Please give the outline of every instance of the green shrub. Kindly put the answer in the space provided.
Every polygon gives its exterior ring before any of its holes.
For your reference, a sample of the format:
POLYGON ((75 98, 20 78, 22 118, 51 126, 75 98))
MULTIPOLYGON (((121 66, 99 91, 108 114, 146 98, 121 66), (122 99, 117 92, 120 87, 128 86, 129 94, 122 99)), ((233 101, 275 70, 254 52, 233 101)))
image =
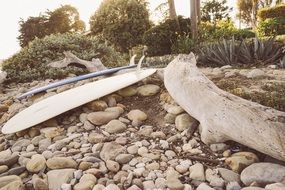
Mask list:
POLYGON ((171 50, 172 54, 180 54, 180 53, 184 54, 188 54, 193 50, 195 43, 193 39, 188 35, 179 35, 175 43, 172 45, 171 50))
POLYGON ((77 56, 82 59, 86 60, 90 60, 93 58, 99 58, 105 66, 109 67, 119 65, 123 62, 122 58, 112 48, 108 47, 104 44, 98 43, 97 38, 84 36, 77 34, 71 34, 67 33, 65 34, 58 34, 47 36, 42 39, 36 39, 33 41, 19 52, 3 62, 3 70, 7 71, 8 75, 8 82, 21 82, 44 79, 49 78, 62 78, 68 75, 68 73, 72 73, 77 74, 82 73, 87 71, 83 69, 72 68, 58 69, 52 68, 45 66, 49 63, 53 61, 60 60, 64 58, 63 51, 70 51, 77 56))
POLYGON ((283 42, 282 41, 284 42, 285 40, 285 34, 281 35, 276 36, 276 40, 283 42))
POLYGON ((147 66, 154 67, 164 67, 168 65, 177 55, 173 54, 171 54, 169 55, 160 56, 148 57, 146 58, 146 62, 147 66))
POLYGON ((233 37, 234 35, 235 39, 241 40, 249 38, 254 38, 256 35, 254 32, 248 29, 236 29, 234 32, 233 37))
POLYGON ((284 17, 268 18, 264 20, 259 22, 257 29, 259 36, 271 36, 276 35, 285 34, 285 15, 284 17))
POLYGON ((169 54, 171 53, 171 48, 172 46, 176 41, 179 35, 190 35, 190 19, 186 19, 180 16, 178 18, 180 25, 181 32, 179 29, 175 21, 175 20, 168 19, 160 24, 150 29, 146 32, 145 32, 143 40, 148 49, 147 51, 148 55, 153 56, 157 56, 169 54))
POLYGON ((280 4, 278 5, 273 7, 269 7, 261 9, 258 12, 258 18, 262 21, 263 21, 269 18, 272 18, 285 17, 285 4, 280 4))
POLYGON ((244 41, 238 41, 233 38, 230 40, 225 40, 225 39, 221 42, 209 44, 204 45, 204 47, 200 49, 199 62, 203 64, 211 66, 236 65, 259 65, 278 64, 283 55, 281 45, 273 38, 261 39, 255 38, 251 40, 244 41))
POLYGON ((247 29, 237 29, 234 25, 234 23, 230 20, 220 20, 215 26, 213 23, 207 22, 202 22, 199 27, 199 41, 205 42, 206 41, 216 41, 222 38, 225 39, 231 39, 233 35, 235 38, 235 39, 241 40, 247 38, 251 38, 255 37, 255 33, 247 29))

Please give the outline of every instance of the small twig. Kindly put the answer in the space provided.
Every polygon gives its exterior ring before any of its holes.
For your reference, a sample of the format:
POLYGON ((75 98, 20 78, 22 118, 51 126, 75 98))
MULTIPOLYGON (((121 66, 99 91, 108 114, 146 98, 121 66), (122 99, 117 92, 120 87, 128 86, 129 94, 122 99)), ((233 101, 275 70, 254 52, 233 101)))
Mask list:
POLYGON ((208 162, 216 164, 219 164, 221 162, 219 160, 215 160, 204 157, 198 156, 185 156, 191 160, 201 161, 204 162, 208 162))

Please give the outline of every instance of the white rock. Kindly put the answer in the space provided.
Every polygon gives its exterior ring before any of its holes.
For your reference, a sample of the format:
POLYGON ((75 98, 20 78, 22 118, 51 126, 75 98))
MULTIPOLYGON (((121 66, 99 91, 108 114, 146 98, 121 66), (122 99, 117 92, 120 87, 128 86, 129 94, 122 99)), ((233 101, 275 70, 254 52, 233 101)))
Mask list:
POLYGON ((176 153, 175 152, 171 150, 167 150, 166 152, 165 150, 165 156, 169 159, 174 159, 172 158, 176 157, 176 153))
POLYGON ((280 164, 266 163, 254 163, 243 170, 241 174, 241 180, 245 185, 249 186, 254 181, 261 185, 265 185, 273 183, 281 183, 285 184, 285 166, 279 165, 280 164))
POLYGON ((145 168, 144 167, 140 167, 140 168, 133 169, 135 170, 133 171, 135 176, 139 176, 138 177, 142 176, 142 175, 145 170, 145 168))
POLYGON ((266 185, 265 188, 267 190, 285 190, 285 184, 279 183, 274 183, 272 184, 266 185))
POLYGON ((201 183, 197 188, 196 190, 216 190, 212 188, 205 183, 201 183))
POLYGON ((238 182, 234 181, 233 182, 229 182, 226 187, 226 190, 240 190, 241 188, 241 187, 238 182))
POLYGON ((255 69, 251 70, 247 75, 247 78, 256 78, 261 77, 265 75, 265 72, 263 70, 259 69, 255 69))
POLYGON ((184 189, 184 185, 181 182, 178 177, 179 177, 179 173, 177 172, 172 168, 171 168, 167 170, 166 175, 166 183, 167 187, 171 190, 182 190, 184 189))
POLYGON ((145 147, 140 147, 138 150, 138 154, 141 156, 145 155, 144 154, 148 153, 148 149, 145 147))
POLYGON ((135 145, 131 145, 133 146, 129 146, 127 149, 127 152, 133 155, 138 153, 138 151, 139 147, 135 145))
POLYGON ((73 177, 73 172, 76 170, 74 169, 62 169, 58 170, 52 170, 48 172, 47 171, 47 175, 48 181, 49 189, 56 189, 56 190, 61 188, 61 185, 65 183, 69 183, 70 181, 73 177))
POLYGON ((224 151, 225 150, 229 148, 229 146, 224 143, 215 143, 217 144, 212 144, 210 145, 210 149, 214 152, 224 151))
POLYGON ((117 185, 113 184, 109 184, 104 190, 120 190, 120 189, 117 185))
POLYGON ((144 181, 143 184, 143 189, 146 190, 153 190, 155 187, 155 185, 153 181, 151 180, 147 181, 144 181))
POLYGON ((240 180, 240 175, 237 173, 225 168, 219 168, 217 169, 222 178, 226 181, 229 182, 237 181, 238 183, 240 180))
POLYGON ((137 185, 133 185, 126 190, 141 190, 137 185))
POLYGON ((196 164, 192 166, 191 165, 189 169, 190 173, 190 178, 194 180, 203 181, 205 181, 205 179, 204 166, 200 163, 196 163, 196 164))
POLYGON ((219 68, 222 70, 229 69, 233 68, 232 67, 231 65, 225 65, 219 68))
POLYGON ((216 170, 212 170, 208 168, 205 173, 206 173, 206 179, 209 183, 210 181, 210 186, 219 187, 223 187, 225 183, 223 179, 218 176, 218 171, 216 170))
POLYGON ((117 133, 121 133, 125 131, 127 128, 126 124, 125 124, 118 120, 111 120, 107 125, 106 123, 105 130, 106 131, 111 134, 117 133))
POLYGON ((182 150, 185 152, 190 152, 192 149, 192 145, 187 143, 188 144, 185 144, 182 146, 182 150))
POLYGON ((109 143, 105 143, 100 153, 100 157, 105 161, 109 160, 113 160, 120 154, 124 152, 125 148, 117 143, 113 142, 107 142, 109 143))
POLYGON ((163 178, 157 178, 155 181, 155 188, 160 189, 165 189, 166 185, 166 180, 163 178))
POLYGON ((180 114, 184 112, 183 108, 182 108, 179 106, 169 106, 167 110, 168 113, 176 115, 180 114))
POLYGON ((169 147, 169 143, 165 140, 160 140, 159 142, 162 149, 168 149, 169 147))
POLYGON ((106 166, 110 171, 114 172, 118 172, 120 168, 120 167, 119 163, 116 162, 111 160, 107 160, 106 162, 106 166))
POLYGON ((137 110, 131 110, 127 115, 128 118, 133 121, 143 121, 147 119, 147 115, 143 112, 141 110, 135 109, 137 110))
POLYGON ((105 188, 105 186, 101 184, 98 184, 94 186, 92 190, 104 190, 105 188))
POLYGON ((192 117, 185 113, 183 114, 178 115, 175 119, 175 125, 178 131, 184 131, 186 129, 190 128, 194 121, 195 121, 192 117))
POLYGON ((61 185, 61 190, 71 190, 72 189, 72 185, 71 184, 67 184, 65 183, 61 185))
POLYGON ((6 80, 7 74, 6 72, 0 70, 0 84, 4 82, 6 80))
POLYGON ((137 88, 138 92, 139 95, 144 96, 151 96, 156 94, 160 91, 160 87, 156 85, 150 84, 146 84, 148 85, 139 86, 141 87, 137 88))
POLYGON ((42 170, 46 167, 46 161, 45 157, 39 154, 35 154, 37 155, 33 155, 31 159, 27 162, 26 167, 29 172, 36 173, 42 170))

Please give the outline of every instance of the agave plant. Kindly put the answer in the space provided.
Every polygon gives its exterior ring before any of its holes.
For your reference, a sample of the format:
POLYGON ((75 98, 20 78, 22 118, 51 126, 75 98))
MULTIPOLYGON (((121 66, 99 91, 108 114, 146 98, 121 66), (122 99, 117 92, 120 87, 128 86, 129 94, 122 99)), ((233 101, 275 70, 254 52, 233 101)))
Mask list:
POLYGON ((238 59, 237 57, 237 53, 238 49, 235 47, 237 47, 237 43, 235 39, 233 37, 232 39, 227 41, 228 40, 223 39, 222 42, 218 42, 217 44, 209 44, 200 50, 200 57, 199 55, 200 60, 198 60, 206 64, 214 65, 218 66, 227 65, 231 65, 236 64, 238 59))
POLYGON ((277 64, 280 59, 282 55, 282 51, 281 47, 276 44, 275 37, 271 37, 267 39, 262 40, 256 37, 254 40, 253 45, 254 43, 253 49, 254 47, 254 58, 257 63, 260 63, 264 65, 269 64, 277 64))
POLYGON ((250 65, 255 64, 261 64, 265 65, 270 64, 277 64, 282 56, 282 50, 280 46, 276 42, 274 37, 272 37, 267 39, 263 39, 255 38, 250 42, 243 40, 239 42, 232 38, 231 40, 227 41, 224 39, 216 44, 210 44, 201 49, 200 52, 199 61, 205 64, 218 66, 225 65, 229 65, 246 64, 250 65))
POLYGON ((245 42, 245 40, 242 40, 240 43, 239 48, 238 46, 239 51, 238 53, 239 57, 238 58, 238 62, 242 64, 250 64, 254 63, 254 59, 252 45, 248 43, 245 42))

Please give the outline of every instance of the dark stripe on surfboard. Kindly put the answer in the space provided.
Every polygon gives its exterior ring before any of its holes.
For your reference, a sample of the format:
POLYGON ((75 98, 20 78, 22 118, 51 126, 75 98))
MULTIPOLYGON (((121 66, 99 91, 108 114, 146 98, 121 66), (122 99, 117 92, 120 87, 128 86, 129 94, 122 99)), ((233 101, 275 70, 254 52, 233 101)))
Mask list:
POLYGON ((18 99, 22 99, 28 96, 33 95, 38 93, 43 92, 50 89, 58 87, 63 85, 72 83, 87 79, 104 75, 111 74, 124 69, 127 69, 136 67, 136 65, 128 65, 130 66, 125 66, 114 68, 104 70, 86 74, 70 78, 58 81, 47 85, 42 87, 36 88, 32 90, 25 93, 18 97, 18 99))

